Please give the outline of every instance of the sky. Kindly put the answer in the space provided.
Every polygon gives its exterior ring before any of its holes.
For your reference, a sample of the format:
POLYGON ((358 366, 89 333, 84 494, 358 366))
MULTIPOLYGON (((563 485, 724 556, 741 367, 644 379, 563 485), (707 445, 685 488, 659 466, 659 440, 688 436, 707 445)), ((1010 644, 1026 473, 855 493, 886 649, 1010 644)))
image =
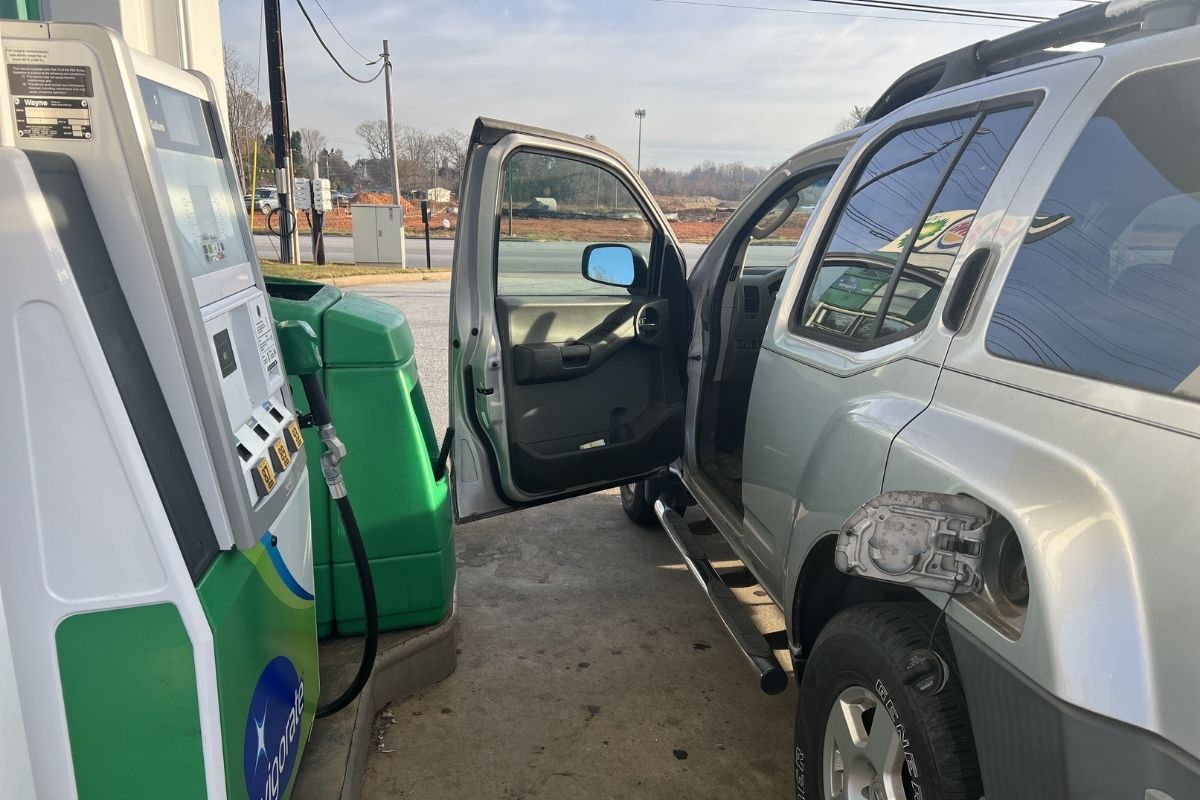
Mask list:
MULTIPOLYGON (((638 126, 633 110, 645 108, 641 164, 683 169, 705 160, 769 166, 830 133, 854 104, 871 104, 892 81, 910 67, 950 50, 1013 31, 1009 23, 929 22, 893 12, 865 11, 892 19, 844 16, 860 9, 795 0, 721 0, 724 4, 795 10, 759 10, 643 0, 320 0, 320 5, 353 46, 373 59, 387 37, 396 68, 395 95, 397 123, 433 131, 454 128, 468 134, 476 116, 490 116, 597 138, 636 161, 638 126)), ((318 128, 352 160, 366 152, 353 130, 360 121, 384 117, 384 80, 361 86, 341 74, 318 44, 294 0, 281 0, 291 126, 318 128)), ((223 38, 246 63, 261 64, 262 97, 267 98, 266 69, 261 54, 261 1, 220 0, 223 38)), ((1005 0, 918 0, 927 4, 1049 16, 1080 6, 1080 2, 1005 0)), ((328 45, 352 73, 369 78, 378 67, 368 67, 334 31, 315 0, 303 0, 328 45)))

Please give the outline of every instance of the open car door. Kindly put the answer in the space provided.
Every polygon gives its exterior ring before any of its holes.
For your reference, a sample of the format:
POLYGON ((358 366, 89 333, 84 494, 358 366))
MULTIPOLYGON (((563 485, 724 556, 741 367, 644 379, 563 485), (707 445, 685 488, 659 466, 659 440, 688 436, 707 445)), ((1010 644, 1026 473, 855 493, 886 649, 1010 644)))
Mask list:
POLYGON ((456 520, 465 521, 630 482, 672 462, 682 452, 684 363, 690 315, 682 253, 666 219, 639 177, 617 153, 595 142, 555 132, 480 118, 474 126, 468 149, 453 262, 450 355, 451 418, 454 431, 452 485, 456 520))

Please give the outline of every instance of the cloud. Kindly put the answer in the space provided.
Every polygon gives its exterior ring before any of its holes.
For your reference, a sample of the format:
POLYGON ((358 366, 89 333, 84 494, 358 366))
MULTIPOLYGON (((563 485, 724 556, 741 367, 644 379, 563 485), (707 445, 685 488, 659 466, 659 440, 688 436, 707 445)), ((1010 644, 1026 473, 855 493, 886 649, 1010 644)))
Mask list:
MULTIPOLYGON (((828 134, 853 104, 871 103, 894 78, 914 64, 969 43, 1007 32, 1001 28, 697 7, 633 0, 598 3, 564 0, 471 1, 374 4, 363 0, 325 1, 324 5, 347 38, 367 56, 379 51, 379 40, 388 37, 397 67, 395 92, 398 122, 432 130, 454 127, 467 132, 477 115, 494 116, 597 137, 634 159, 637 131, 634 108, 647 108, 642 163, 681 167, 706 159, 767 165, 828 134)), ((350 82, 330 63, 293 5, 285 2, 285 48, 292 125, 317 127, 352 157, 363 152, 352 130, 361 120, 384 117, 382 81, 364 87, 350 82)), ((221 8, 224 36, 250 62, 256 59, 257 9, 226 2, 221 8)), ((329 44, 353 73, 372 74, 332 31, 312 0, 305 1, 329 44)), ((1005 10, 1047 13, 1074 7, 1074 3, 1004 3, 1005 10)))

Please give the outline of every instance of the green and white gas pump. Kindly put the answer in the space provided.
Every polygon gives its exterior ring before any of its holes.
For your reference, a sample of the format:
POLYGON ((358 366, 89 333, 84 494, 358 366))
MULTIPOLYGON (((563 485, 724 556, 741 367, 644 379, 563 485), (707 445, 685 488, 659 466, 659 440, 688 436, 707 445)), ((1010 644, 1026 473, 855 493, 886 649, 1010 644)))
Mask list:
POLYGON ((2 22, 0 28, 4 75, 0 82, 0 369, 0 515, 0 798, 286 798, 310 734, 319 692, 306 460, 281 356, 210 80, 132 51, 109 28, 71 23, 2 22))

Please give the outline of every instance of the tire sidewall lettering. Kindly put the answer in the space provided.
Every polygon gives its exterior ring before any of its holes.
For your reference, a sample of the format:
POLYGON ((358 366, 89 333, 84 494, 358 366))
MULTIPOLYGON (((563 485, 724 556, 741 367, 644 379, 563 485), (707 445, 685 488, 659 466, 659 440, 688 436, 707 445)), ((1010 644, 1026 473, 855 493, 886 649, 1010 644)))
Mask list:
POLYGON ((808 800, 807 787, 806 789, 805 758, 804 751, 798 745, 794 749, 794 770, 796 794, 797 800, 808 800))
POLYGON ((893 698, 886 685, 882 680, 877 678, 874 687, 876 693, 880 699, 898 735, 905 763, 909 771, 913 793, 913 800, 922 800, 923 796, 918 780, 920 776, 916 758, 912 751, 911 743, 906 733, 905 727, 893 698))

